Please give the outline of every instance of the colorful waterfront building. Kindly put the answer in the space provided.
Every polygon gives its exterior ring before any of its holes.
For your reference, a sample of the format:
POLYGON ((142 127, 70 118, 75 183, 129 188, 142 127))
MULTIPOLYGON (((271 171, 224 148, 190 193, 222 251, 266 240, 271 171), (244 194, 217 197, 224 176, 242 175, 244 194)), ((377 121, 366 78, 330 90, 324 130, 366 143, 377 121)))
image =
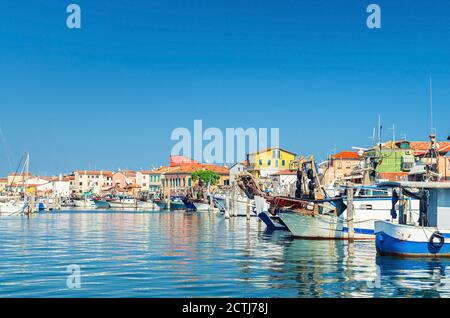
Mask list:
POLYGON ((358 176, 354 175, 354 171, 364 162, 364 158, 362 153, 360 154, 354 151, 343 151, 330 156, 328 160, 320 165, 320 170, 323 176, 323 184, 328 185, 336 181, 341 181, 349 179, 354 180, 355 178, 362 179, 363 176, 359 173, 358 176))
POLYGON ((92 191, 94 193, 99 194, 103 189, 107 188, 111 188, 113 185, 113 181, 112 179, 113 175, 113 171, 105 171, 77 170, 73 172, 72 189, 72 193, 78 194, 82 194, 86 192, 92 191))
POLYGON ((192 173, 201 170, 209 170, 217 173, 220 177, 218 185, 229 185, 229 169, 225 167, 210 164, 193 163, 181 164, 177 166, 168 167, 167 171, 161 174, 161 180, 163 191, 169 189, 184 189, 189 188, 197 185, 192 179, 192 173))
POLYGON ((143 171, 141 172, 143 176, 142 179, 142 189, 144 189, 153 195, 161 193, 162 189, 162 185, 161 176, 162 174, 170 169, 171 168, 167 166, 164 166, 157 168, 147 171, 143 171), (147 179, 144 178, 147 177, 147 179))
POLYGON ((297 155, 294 153, 278 147, 274 147, 258 151, 254 153, 247 154, 246 162, 247 168, 246 170, 253 174, 257 177, 267 177, 275 172, 289 168, 291 162, 295 160, 297 155))
MULTIPOLYGON (((430 147, 430 142, 412 142, 405 140, 398 141, 389 141, 377 146, 375 146, 365 151, 364 155, 375 170, 372 179, 377 178, 393 181, 406 180, 406 179, 420 157, 426 153, 430 147)), ((447 173, 446 166, 449 161, 445 156, 450 150, 450 142, 438 142, 438 157, 437 161, 443 166, 445 172, 447 173)), ((450 174, 442 176, 445 178, 450 177, 450 174)))

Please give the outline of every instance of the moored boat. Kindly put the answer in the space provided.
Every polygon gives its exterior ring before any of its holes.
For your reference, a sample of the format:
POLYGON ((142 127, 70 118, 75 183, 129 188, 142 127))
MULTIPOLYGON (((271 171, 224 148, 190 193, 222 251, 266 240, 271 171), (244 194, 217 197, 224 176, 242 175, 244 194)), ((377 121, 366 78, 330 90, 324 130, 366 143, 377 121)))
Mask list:
POLYGON ((20 201, 0 202, 0 214, 6 214, 11 215, 24 213, 26 210, 28 206, 27 202, 26 202, 19 200, 20 201))
POLYGON ((86 197, 85 198, 79 199, 73 199, 73 203, 76 208, 93 209, 97 208, 96 207, 96 205, 93 199, 86 197))
POLYGON ((376 245, 377 253, 382 256, 387 255, 391 255, 405 257, 450 257, 450 182, 388 182, 381 185, 394 187, 398 188, 400 192, 400 204, 404 195, 411 196, 418 196, 421 202, 420 207, 420 214, 418 220, 411 217, 407 210, 402 207, 399 212, 398 219, 398 223, 386 221, 375 221, 376 245), (411 189, 419 189, 418 193, 411 191, 411 189))

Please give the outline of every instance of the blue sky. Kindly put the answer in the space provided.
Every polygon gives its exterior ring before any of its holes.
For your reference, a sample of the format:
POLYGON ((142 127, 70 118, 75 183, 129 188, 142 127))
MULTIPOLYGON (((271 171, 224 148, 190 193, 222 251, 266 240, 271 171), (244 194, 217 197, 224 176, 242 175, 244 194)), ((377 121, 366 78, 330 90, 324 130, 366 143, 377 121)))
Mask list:
POLYGON ((0 129, 0 175, 14 168, 24 150, 31 154, 31 168, 34 173, 51 174, 79 169, 149 168, 166 163, 173 143, 170 139, 171 131, 177 127, 193 128, 193 119, 202 119, 204 127, 280 127, 280 145, 299 154, 312 154, 324 159, 333 149, 342 150, 355 146, 368 146, 379 113, 384 125, 383 140, 391 139, 392 133, 385 128, 395 123, 398 136, 405 134, 408 139, 425 139, 430 127, 429 104, 429 76, 433 77, 434 123, 440 137, 450 135, 450 4, 446 1, 321 1, 186 0, 142 1, 73 1, 82 7, 82 30, 71 30, 66 27, 66 7, 70 1, 7 1, 3 2, 0 14, 0 129), (366 26, 366 6, 372 2, 380 4, 382 9, 382 29, 370 31, 366 26))

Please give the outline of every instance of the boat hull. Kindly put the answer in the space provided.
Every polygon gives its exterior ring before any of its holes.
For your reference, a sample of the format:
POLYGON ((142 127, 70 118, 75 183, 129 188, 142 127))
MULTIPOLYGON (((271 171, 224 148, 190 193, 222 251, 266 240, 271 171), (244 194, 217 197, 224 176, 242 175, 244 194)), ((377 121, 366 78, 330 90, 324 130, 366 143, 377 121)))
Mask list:
POLYGON ((194 205, 196 210, 199 211, 209 211, 210 209, 210 205, 206 203, 202 202, 193 202, 193 206, 194 205))
POLYGON ((0 202, 0 214, 19 214, 23 213, 26 209, 27 208, 27 204, 25 202, 9 203, 0 202))
POLYGON ((74 206, 78 208, 90 208, 95 209, 96 207, 96 205, 94 201, 90 200, 73 200, 74 206))
POLYGON ((442 246, 440 248, 436 243, 432 244, 431 239, 432 235, 438 230, 432 227, 423 227, 406 225, 394 224, 390 222, 382 221, 375 222, 376 244, 376 248, 378 255, 390 255, 404 257, 450 257, 450 229, 440 229, 439 232, 444 238, 442 246))
MULTIPOLYGON (((278 214, 280 218, 294 237, 313 239, 348 239, 348 229, 344 225, 344 219, 342 216, 338 217, 333 215, 320 215, 322 214, 311 215, 299 212, 288 211, 279 213, 278 214)), ((359 229, 355 228, 355 232, 354 239, 374 239, 373 230, 366 233, 363 229, 359 229)))
POLYGON ((277 216, 272 216, 269 212, 263 211, 265 212, 259 212, 258 217, 264 222, 268 229, 275 230, 288 230, 288 229, 281 219, 277 216))
MULTIPOLYGON (((181 202, 171 202, 170 209, 171 210, 185 210, 186 208, 185 204, 181 202)), ((168 207, 167 202, 157 201, 155 201, 155 202, 160 209, 164 210, 168 210, 168 207)))
POLYGON ((96 206, 96 208, 103 209, 108 209, 110 208, 110 204, 106 201, 102 200, 95 200, 94 198, 94 202, 96 206))
POLYGON ((111 208, 116 209, 124 209, 128 208, 132 209, 136 209, 138 205, 137 206, 137 202, 126 202, 114 201, 110 201, 109 204, 111 208))

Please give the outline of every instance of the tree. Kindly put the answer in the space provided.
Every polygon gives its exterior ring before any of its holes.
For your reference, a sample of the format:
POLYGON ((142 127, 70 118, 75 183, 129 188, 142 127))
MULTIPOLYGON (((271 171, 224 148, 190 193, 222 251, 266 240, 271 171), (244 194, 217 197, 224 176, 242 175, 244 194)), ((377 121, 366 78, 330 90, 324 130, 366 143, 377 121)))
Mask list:
POLYGON ((198 181, 202 184, 208 185, 208 184, 212 186, 218 184, 220 179, 220 176, 216 172, 208 170, 200 170, 193 172, 191 176, 193 181, 198 181))

